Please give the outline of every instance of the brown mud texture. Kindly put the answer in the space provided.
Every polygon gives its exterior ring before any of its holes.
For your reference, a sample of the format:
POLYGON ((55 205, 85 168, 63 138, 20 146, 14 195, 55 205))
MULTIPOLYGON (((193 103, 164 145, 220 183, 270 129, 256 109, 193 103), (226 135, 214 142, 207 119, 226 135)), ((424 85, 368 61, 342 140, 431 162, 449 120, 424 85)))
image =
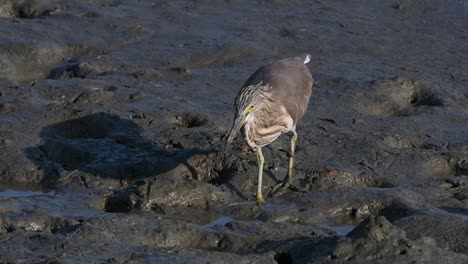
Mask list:
POLYGON ((464 0, 298 1, 230 1, 1 0, 0 9, 0 263, 450 263, 468 263, 468 6, 464 0), (315 83, 309 108, 297 129, 299 135, 293 184, 280 194, 268 195, 287 173, 289 137, 285 134, 265 149, 264 188, 266 205, 255 205, 257 165, 255 155, 239 137, 229 153, 222 151, 234 114, 234 98, 245 80, 255 69, 270 61, 309 52, 312 58, 309 64, 315 83))

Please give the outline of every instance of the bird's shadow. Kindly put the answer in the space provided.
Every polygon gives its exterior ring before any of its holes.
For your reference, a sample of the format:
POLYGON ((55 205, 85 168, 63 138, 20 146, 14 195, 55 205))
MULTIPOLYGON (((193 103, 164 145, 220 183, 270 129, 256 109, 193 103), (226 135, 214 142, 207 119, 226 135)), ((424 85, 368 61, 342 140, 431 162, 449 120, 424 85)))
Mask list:
POLYGON ((196 169, 191 166, 186 160, 191 156, 199 154, 208 154, 216 150, 186 149, 167 151, 143 136, 143 129, 132 120, 124 119, 116 115, 101 112, 61 122, 44 127, 40 132, 41 144, 37 146, 29 147, 24 150, 26 157, 35 163, 38 167, 44 171, 44 176, 40 183, 42 187, 53 188, 61 176, 63 171, 80 171, 101 177, 122 181, 138 180, 159 175, 169 171, 180 165, 184 165, 191 174, 192 178, 196 179, 200 178, 196 169))

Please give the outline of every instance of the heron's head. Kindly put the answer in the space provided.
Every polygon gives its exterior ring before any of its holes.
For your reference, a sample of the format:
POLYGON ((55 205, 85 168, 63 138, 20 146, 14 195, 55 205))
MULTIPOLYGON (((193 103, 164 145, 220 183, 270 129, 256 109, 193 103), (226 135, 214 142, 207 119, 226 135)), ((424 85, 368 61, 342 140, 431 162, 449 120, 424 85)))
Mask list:
POLYGON ((261 103, 262 99, 261 93, 261 89, 259 89, 258 85, 262 85, 261 83, 260 84, 244 87, 241 90, 236 100, 236 114, 229 134, 226 146, 225 151, 229 150, 230 146, 240 130, 243 126, 253 115, 257 106, 261 103))
POLYGON ((252 112, 255 107, 256 103, 252 102, 243 108, 238 109, 229 134, 226 147, 225 150, 229 150, 232 143, 235 138, 240 130, 250 117, 252 112))

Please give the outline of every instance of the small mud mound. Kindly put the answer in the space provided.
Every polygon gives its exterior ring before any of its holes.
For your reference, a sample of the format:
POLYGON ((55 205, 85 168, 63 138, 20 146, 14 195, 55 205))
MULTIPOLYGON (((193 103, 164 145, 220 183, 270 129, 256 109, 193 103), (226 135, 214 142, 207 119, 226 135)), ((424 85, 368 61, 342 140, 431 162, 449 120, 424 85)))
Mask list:
POLYGON ((441 156, 435 156, 437 157, 433 157, 426 161, 426 165, 432 175, 436 177, 442 177, 455 175, 457 171, 457 160, 453 158, 441 156))
POLYGON ((39 42, 33 43, 12 42, 8 43, 4 43, 0 44, 0 65, 5 66, 0 68, 0 73, 10 79, 21 81, 39 79, 44 77, 46 69, 52 64, 61 60, 71 52, 71 48, 66 45, 61 45, 58 43, 51 43, 39 42))
POLYGON ((415 137, 406 137, 399 135, 389 135, 382 139, 382 140, 387 146, 398 149, 403 149, 412 148, 422 145, 421 140, 415 137))
POLYGON ((48 77, 50 79, 58 79, 63 80, 61 79, 80 78, 84 78, 95 75, 96 71, 94 67, 90 64, 86 62, 74 62, 72 63, 66 64, 52 69, 48 77))
POLYGON ((40 40, 34 42, 17 40, 19 41, 11 41, 0 44, 0 73, 6 78, 17 81, 31 81, 46 78, 46 77, 58 79, 77 77, 83 78, 96 73, 109 70, 102 66, 99 70, 95 69, 96 65, 91 65, 87 63, 80 63, 75 60, 70 61, 68 64, 57 67, 51 72, 51 69, 56 65, 63 62, 65 58, 75 57, 87 55, 101 55, 104 51, 90 45, 84 44, 65 44, 61 42, 55 42, 51 43, 44 40, 40 40))
POLYGON ((319 170, 315 169, 305 171, 305 176, 299 183, 298 189, 305 192, 321 190, 326 190, 347 187, 381 187, 383 183, 377 179, 375 175, 370 171, 366 170, 356 171, 343 171, 324 167, 319 170))
POLYGON ((200 182, 190 179, 183 179, 171 177, 160 177, 136 187, 130 187, 115 191, 113 194, 106 199, 105 210, 111 212, 127 212, 133 210, 151 211, 164 214, 167 207, 188 207, 207 208, 217 204, 224 204, 228 202, 233 201, 233 197, 230 192, 224 191, 220 188, 207 183, 200 182))
POLYGON ((200 114, 190 113, 182 113, 174 116, 172 123, 178 127, 189 128, 201 127, 210 125, 209 124, 209 120, 207 118, 200 114))
POLYGON ((215 185, 219 185, 223 184, 227 182, 240 171, 242 170, 242 161, 238 158, 232 155, 226 155, 222 153, 211 153, 209 154, 203 154, 195 155, 191 157, 186 160, 187 164, 191 167, 195 178, 200 181, 206 182, 215 185))
POLYGON ((415 107, 424 106, 443 106, 444 104, 443 100, 437 96, 435 89, 423 83, 418 81, 396 78, 373 83, 365 92, 357 95, 356 101, 356 106, 363 111, 373 115, 396 116, 403 116, 409 114, 415 107))
POLYGON ((153 69, 142 69, 144 70, 140 70, 133 73, 133 77, 140 80, 147 81, 156 81, 161 79, 164 77, 163 73, 157 70, 153 69))
POLYGON ((12 232, 16 230, 22 230, 38 232, 49 232, 53 234, 64 234, 72 232, 77 229, 80 224, 79 222, 73 219, 69 219, 42 214, 37 214, 33 215, 29 215, 16 217, 13 222, 7 219, 0 218, 0 233, 7 233, 12 232))
POLYGON ((33 18, 41 16, 47 14, 47 8, 44 2, 46 1, 22 0, 3 0, 0 4, 0 17, 7 18, 33 18))
POLYGON ((181 66, 177 66, 175 67, 171 67, 170 70, 171 71, 174 73, 175 73, 176 77, 182 80, 188 80, 192 79, 192 72, 189 68, 181 66))
POLYGON ((306 196, 308 200, 313 201, 314 208, 307 209, 301 212, 301 217, 304 221, 313 223, 317 221, 317 213, 324 215, 333 222, 342 225, 355 224, 370 216, 374 216, 381 215, 394 220, 410 215, 416 208, 420 208, 427 201, 421 195, 407 189, 401 188, 377 188, 355 187, 353 188, 344 188, 332 190, 309 192, 306 196), (326 208, 325 210, 319 208, 326 208))

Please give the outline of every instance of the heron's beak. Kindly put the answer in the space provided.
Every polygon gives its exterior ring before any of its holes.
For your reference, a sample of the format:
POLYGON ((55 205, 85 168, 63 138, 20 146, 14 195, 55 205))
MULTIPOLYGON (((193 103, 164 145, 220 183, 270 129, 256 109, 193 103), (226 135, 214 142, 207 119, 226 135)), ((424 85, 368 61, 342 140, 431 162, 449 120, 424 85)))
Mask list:
POLYGON ((237 134, 241 128, 244 124, 246 120, 246 116, 242 114, 238 114, 235 120, 234 121, 231 129, 229 135, 225 149, 225 152, 229 151, 229 150, 234 139, 236 138, 237 134))

